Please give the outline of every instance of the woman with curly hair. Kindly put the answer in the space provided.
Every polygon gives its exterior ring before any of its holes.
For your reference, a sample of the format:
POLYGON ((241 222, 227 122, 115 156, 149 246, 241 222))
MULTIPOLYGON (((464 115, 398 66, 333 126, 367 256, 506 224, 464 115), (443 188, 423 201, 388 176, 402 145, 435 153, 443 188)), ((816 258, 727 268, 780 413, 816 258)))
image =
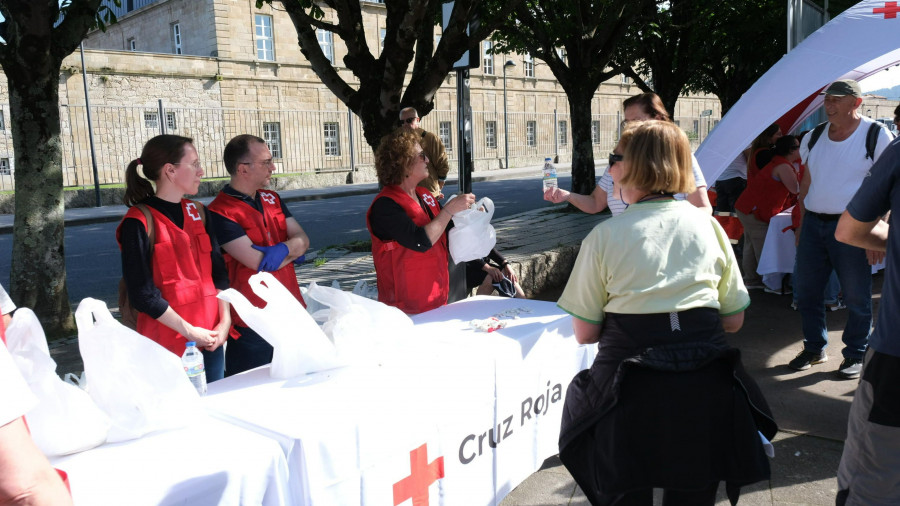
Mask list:
POLYGON ((419 137, 414 131, 399 129, 383 138, 375 153, 375 166, 378 179, 383 188, 373 201, 367 213, 367 224, 372 240, 372 253, 375 266, 379 301, 398 308, 408 314, 418 314, 447 304, 449 288, 447 228, 453 215, 468 208, 475 200, 474 194, 464 194, 450 200, 443 209, 429 191, 416 185, 428 176, 428 159, 419 143, 419 137))

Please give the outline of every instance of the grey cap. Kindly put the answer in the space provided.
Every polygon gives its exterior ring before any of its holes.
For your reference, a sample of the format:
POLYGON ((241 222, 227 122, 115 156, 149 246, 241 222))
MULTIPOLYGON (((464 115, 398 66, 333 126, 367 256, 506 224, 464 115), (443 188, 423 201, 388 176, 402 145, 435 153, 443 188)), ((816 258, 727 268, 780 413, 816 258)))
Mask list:
POLYGON ((852 96, 857 98, 861 98, 862 94, 859 84, 854 80, 847 79, 845 80, 839 80, 832 83, 822 93, 823 95, 842 96, 852 96))

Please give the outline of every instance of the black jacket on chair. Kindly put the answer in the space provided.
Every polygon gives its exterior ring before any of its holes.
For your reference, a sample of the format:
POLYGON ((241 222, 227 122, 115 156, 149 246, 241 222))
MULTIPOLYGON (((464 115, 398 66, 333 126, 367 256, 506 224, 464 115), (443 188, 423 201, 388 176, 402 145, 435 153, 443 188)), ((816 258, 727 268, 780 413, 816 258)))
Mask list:
POLYGON ((768 479, 771 473, 758 431, 771 440, 777 431, 771 412, 757 385, 744 371, 738 350, 726 346, 716 310, 696 309, 679 313, 683 330, 669 330, 669 315, 607 315, 600 350, 593 366, 577 375, 568 388, 560 440, 560 457, 592 504, 602 504, 611 496, 640 489, 659 488, 678 490, 702 489, 716 482, 725 481, 729 497, 735 504, 741 486, 768 479))

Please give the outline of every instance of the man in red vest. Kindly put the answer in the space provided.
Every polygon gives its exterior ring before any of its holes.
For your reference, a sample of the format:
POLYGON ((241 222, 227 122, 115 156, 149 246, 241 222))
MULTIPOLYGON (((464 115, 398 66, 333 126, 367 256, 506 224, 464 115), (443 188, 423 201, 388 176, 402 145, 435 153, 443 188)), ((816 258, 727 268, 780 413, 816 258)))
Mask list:
MULTIPOLYGON (((250 276, 261 271, 271 272, 305 307, 294 270, 293 261, 302 256, 310 246, 308 236, 283 203, 276 192, 264 189, 269 185, 274 168, 273 157, 263 138, 250 135, 238 135, 226 145, 223 156, 224 165, 231 176, 230 183, 224 187, 208 208, 229 273, 230 286, 243 294, 250 302, 259 307, 264 306, 265 302, 254 294, 248 283, 250 276)), ((241 320, 232 309, 233 328, 226 347, 225 377, 272 362, 273 348, 241 320)))

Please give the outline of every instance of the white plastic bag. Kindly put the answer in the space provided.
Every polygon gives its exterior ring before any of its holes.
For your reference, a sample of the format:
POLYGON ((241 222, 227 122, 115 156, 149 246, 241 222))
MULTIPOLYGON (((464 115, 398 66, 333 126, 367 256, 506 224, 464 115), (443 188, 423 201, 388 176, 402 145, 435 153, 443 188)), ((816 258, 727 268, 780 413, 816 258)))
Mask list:
POLYGON ((106 440, 110 424, 109 417, 101 411, 87 393, 77 387, 60 379, 55 372, 57 365, 50 355, 45 335, 36 315, 29 308, 21 308, 16 312, 7 332, 7 344, 14 362, 40 403, 25 415, 34 441, 46 456, 56 456, 79 452, 98 446, 106 440))
POLYGON ((199 396, 186 374, 179 357, 153 341, 126 327, 114 319, 104 302, 86 297, 79 305, 75 314, 79 335, 79 345, 85 368, 86 390, 99 407, 109 415, 113 423, 106 441, 117 442, 135 439, 154 431, 186 426, 194 423, 200 413, 199 396))
POLYGON ((490 222, 493 216, 495 208, 490 198, 483 197, 468 209, 457 213, 453 217, 454 226, 449 232, 448 238, 450 253, 454 262, 458 264, 487 256, 496 244, 496 233, 490 222), (479 210, 483 207, 484 211, 479 210))
POLYGON ((341 358, 351 363, 360 363, 378 359, 379 353, 387 351, 403 338, 412 334, 413 328, 412 320, 400 310, 377 301, 348 292, 319 286, 312 282, 307 292, 309 297, 329 308, 312 314, 316 320, 324 322, 322 329, 334 343, 341 358))
POLYGON ((274 350, 270 373, 270 377, 283 379, 333 368, 344 364, 339 361, 334 345, 325 335, 299 301, 270 273, 260 272, 250 277, 249 283, 254 293, 266 302, 265 308, 259 308, 251 304, 244 296, 234 289, 229 289, 219 293, 218 297, 230 303, 237 311, 246 324, 273 346, 274 350))

